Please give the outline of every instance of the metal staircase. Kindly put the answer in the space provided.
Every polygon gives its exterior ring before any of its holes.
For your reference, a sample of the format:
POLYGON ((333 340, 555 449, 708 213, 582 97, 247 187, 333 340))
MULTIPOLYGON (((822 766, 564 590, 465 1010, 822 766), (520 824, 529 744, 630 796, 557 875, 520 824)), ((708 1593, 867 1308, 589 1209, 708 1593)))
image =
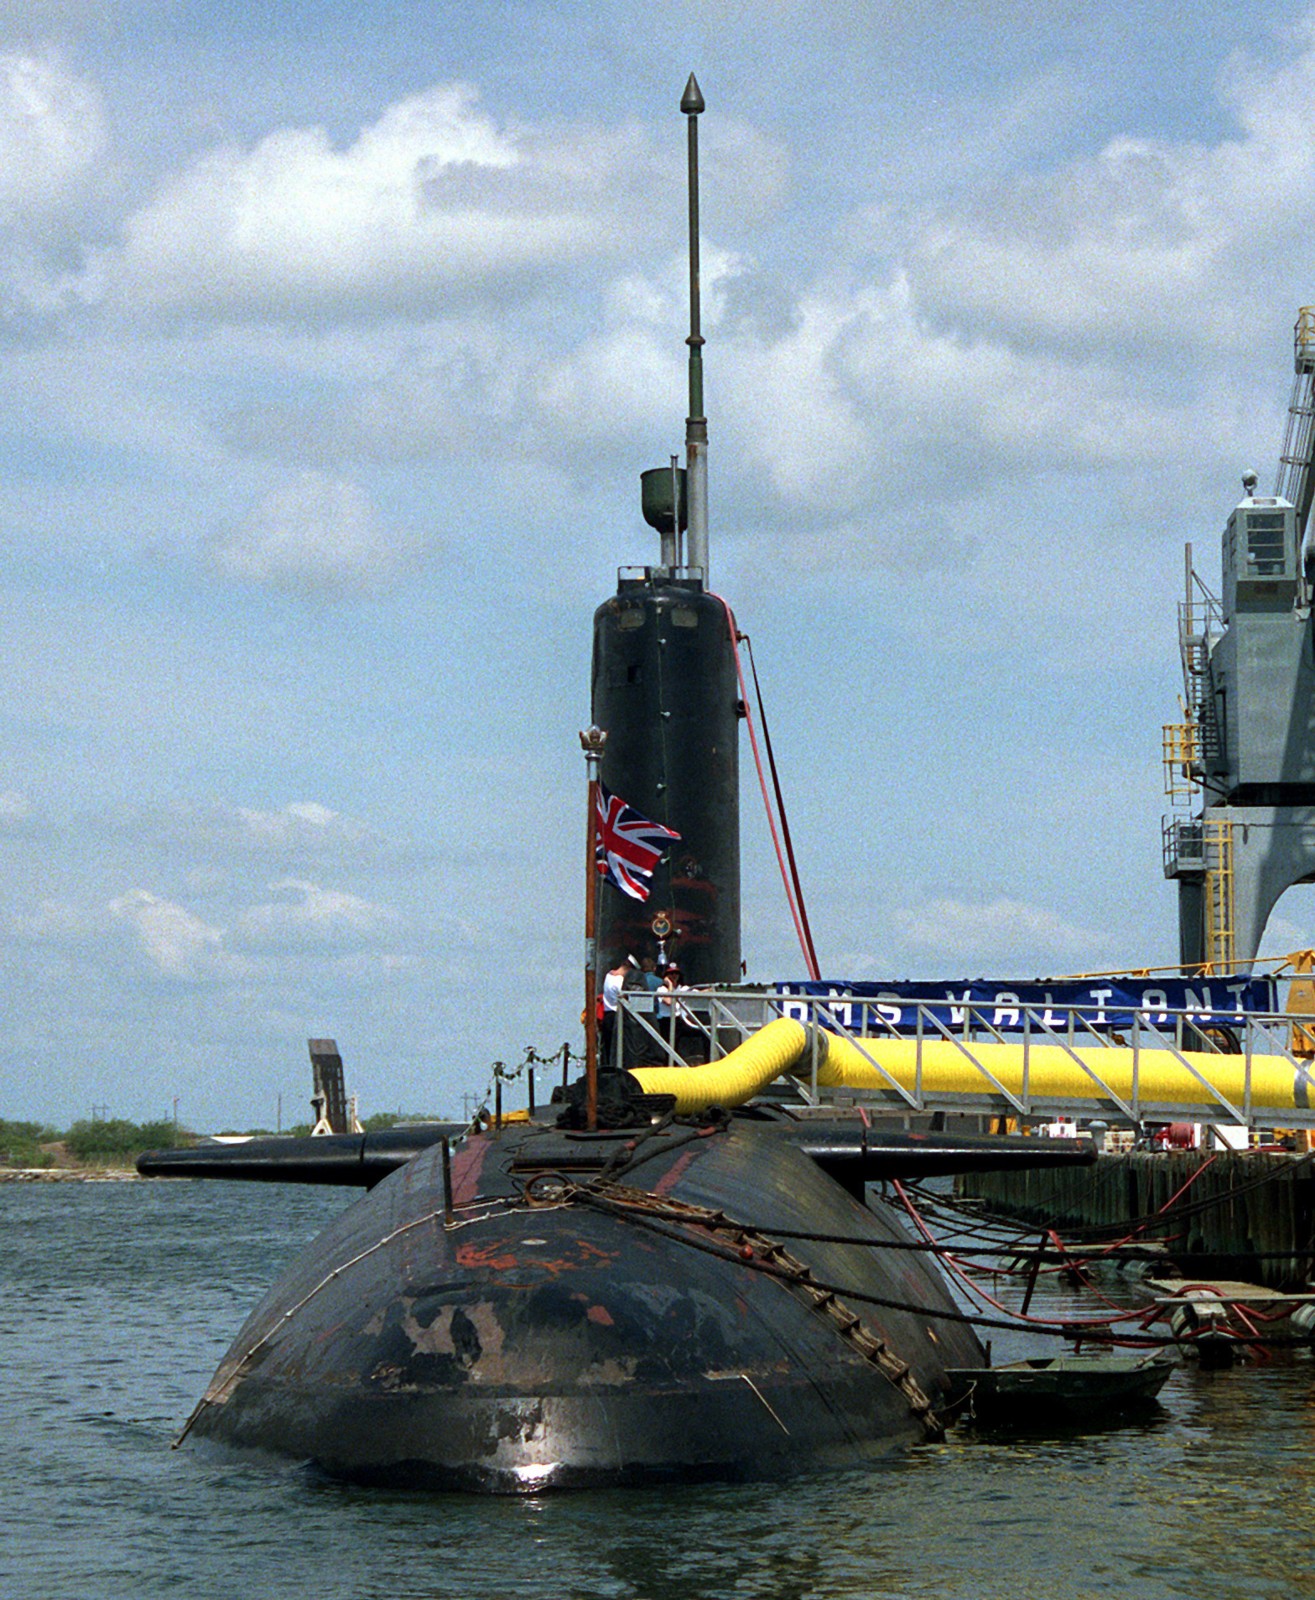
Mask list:
POLYGON ((1212 651, 1224 628, 1221 600, 1210 591, 1193 568, 1191 544, 1186 545, 1185 598, 1178 603, 1178 630, 1183 689, 1180 705, 1183 721, 1163 725, 1163 755, 1165 791, 1174 807, 1190 806, 1199 792, 1206 769, 1221 757, 1222 741, 1210 667, 1212 651))
POLYGON ((1218 758, 1221 752, 1221 738, 1210 667, 1212 650, 1224 630, 1222 602, 1205 584, 1192 566, 1192 546, 1186 546, 1186 596, 1178 605, 1179 646, 1184 688, 1184 704, 1188 720, 1195 728, 1194 756, 1198 769, 1218 758))

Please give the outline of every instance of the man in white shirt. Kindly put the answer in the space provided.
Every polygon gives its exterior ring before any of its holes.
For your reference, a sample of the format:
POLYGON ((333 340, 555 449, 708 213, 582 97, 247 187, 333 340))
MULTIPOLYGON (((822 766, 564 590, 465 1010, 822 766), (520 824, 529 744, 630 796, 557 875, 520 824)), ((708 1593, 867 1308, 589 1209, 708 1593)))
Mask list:
POLYGON ((633 968, 633 957, 629 957, 606 973, 602 986, 599 1025, 599 1065, 602 1070, 611 1070, 615 1064, 615 1040, 617 1013, 620 995, 628 975, 633 968))

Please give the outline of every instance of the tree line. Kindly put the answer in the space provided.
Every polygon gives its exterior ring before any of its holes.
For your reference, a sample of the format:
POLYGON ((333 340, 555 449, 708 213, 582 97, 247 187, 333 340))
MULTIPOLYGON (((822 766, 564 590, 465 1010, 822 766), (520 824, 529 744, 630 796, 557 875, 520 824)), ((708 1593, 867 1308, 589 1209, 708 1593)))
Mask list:
MULTIPOLYGON (((197 1135, 167 1119, 138 1123, 123 1119, 93 1119, 76 1121, 65 1131, 34 1121, 0 1119, 0 1168, 45 1168, 68 1163, 90 1166, 131 1167, 138 1155, 148 1150, 193 1145, 197 1135)), ((436 1116, 378 1113, 363 1120, 366 1132, 393 1126, 402 1121, 444 1120, 436 1116)), ((312 1125, 305 1123, 283 1130, 288 1137, 308 1136, 312 1125)), ((256 1137, 272 1135, 272 1129, 227 1130, 256 1137)))
POLYGON ((61 1164, 61 1154, 79 1165, 129 1166, 143 1150, 191 1142, 192 1136, 168 1119, 138 1124, 124 1119, 96 1119, 75 1121, 66 1131, 32 1121, 0 1119, 0 1165, 11 1167, 49 1167, 61 1164))

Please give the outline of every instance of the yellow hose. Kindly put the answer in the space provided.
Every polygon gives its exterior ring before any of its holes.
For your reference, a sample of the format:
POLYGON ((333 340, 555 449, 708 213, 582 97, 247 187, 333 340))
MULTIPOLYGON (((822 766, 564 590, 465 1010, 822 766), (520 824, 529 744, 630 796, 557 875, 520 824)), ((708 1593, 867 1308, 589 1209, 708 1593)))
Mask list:
POLYGON ((782 1018, 770 1022, 727 1055, 707 1065, 687 1068, 661 1067, 633 1069, 630 1075, 638 1081, 644 1093, 676 1096, 676 1111, 680 1114, 704 1110, 713 1105, 732 1107, 743 1104, 784 1073, 794 1068, 805 1054, 809 1041, 809 1031, 798 1021, 782 1018))
MULTIPOLYGON (((1247 1064, 1244 1056, 1148 1049, 1060 1046, 1031 1044, 1027 1052, 1026 1099, 1106 1102, 1112 1095, 1129 1103, 1134 1099, 1133 1068, 1137 1061, 1137 1099, 1140 1103, 1171 1106, 1216 1106, 1207 1084, 1240 1110, 1247 1099, 1247 1064)), ((778 1018, 715 1063, 691 1068, 640 1068, 631 1073, 646 1093, 675 1095, 680 1113, 744 1104, 783 1073, 811 1071, 809 1030, 793 1020, 778 1018)), ((930 1096, 998 1094, 974 1060, 1009 1094, 1024 1100, 1024 1045, 993 1042, 956 1044, 940 1038, 921 1041, 921 1092, 930 1096)), ((819 1033, 818 1085, 891 1092, 890 1078, 909 1094, 918 1088, 918 1040, 902 1038, 867 1038, 858 1043, 836 1034, 819 1033)), ((1250 1103, 1253 1108, 1279 1111, 1308 1108, 1311 1080, 1308 1067, 1282 1056, 1253 1055, 1250 1064, 1250 1103)))
MULTIPOLYGON (((1133 1069, 1137 1062, 1137 1099, 1143 1103, 1196 1106, 1215 1104, 1206 1083, 1240 1110, 1246 1100, 1246 1057, 1183 1051, 1181 1058, 1169 1050, 1090 1046, 1068 1050, 1053 1044, 1031 1046, 1028 1053, 1027 1094, 1044 1100, 1107 1100, 1111 1094, 1131 1103, 1134 1094, 1133 1069)), ((1024 1098, 1024 1047, 1020 1044, 968 1041, 963 1048, 943 1038, 922 1041, 921 1089, 931 1095, 960 1095, 996 1091, 972 1063, 975 1059, 1008 1093, 1024 1098)), ((876 1062, 903 1088, 912 1092, 916 1085, 918 1041, 911 1039, 865 1039, 862 1046, 832 1034, 828 1040, 827 1064, 817 1081, 831 1087, 889 1089, 889 1084, 872 1063, 876 1062)), ((1250 1104, 1258 1108, 1292 1110, 1307 1098, 1306 1070, 1283 1056, 1252 1055, 1250 1075, 1250 1104)))

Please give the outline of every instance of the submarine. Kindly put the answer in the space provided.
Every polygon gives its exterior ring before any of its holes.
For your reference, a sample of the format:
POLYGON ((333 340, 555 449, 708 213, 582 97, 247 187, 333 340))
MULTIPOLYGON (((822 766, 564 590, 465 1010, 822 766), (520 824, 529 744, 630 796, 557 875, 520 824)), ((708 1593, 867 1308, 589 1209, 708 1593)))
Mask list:
POLYGON ((643 475, 644 514, 661 541, 655 566, 625 570, 594 618, 589 734, 582 736, 590 775, 585 960, 586 1075, 530 1117, 148 1153, 138 1163, 145 1176, 339 1184, 363 1191, 267 1292, 236 1336, 179 1437, 271 1454, 353 1482, 508 1494, 715 1479, 739 1481, 861 1464, 907 1442, 938 1438, 960 1374, 985 1365, 985 1352, 929 1253, 916 1246, 874 1184, 971 1170, 1094 1161, 1091 1145, 886 1129, 857 1109, 819 1111, 761 1091, 836 1046, 825 1032, 782 1017, 725 1051, 712 1025, 706 1062, 679 1066, 621 1028, 599 1049, 603 974, 665 963, 679 966, 684 996, 741 982, 738 736, 745 712, 734 615, 709 582, 698 253, 697 127, 704 100, 692 75, 681 100, 689 140, 691 267, 690 397, 685 462, 643 475), (602 844, 600 814, 620 803, 651 830, 640 895, 617 885, 602 844))

